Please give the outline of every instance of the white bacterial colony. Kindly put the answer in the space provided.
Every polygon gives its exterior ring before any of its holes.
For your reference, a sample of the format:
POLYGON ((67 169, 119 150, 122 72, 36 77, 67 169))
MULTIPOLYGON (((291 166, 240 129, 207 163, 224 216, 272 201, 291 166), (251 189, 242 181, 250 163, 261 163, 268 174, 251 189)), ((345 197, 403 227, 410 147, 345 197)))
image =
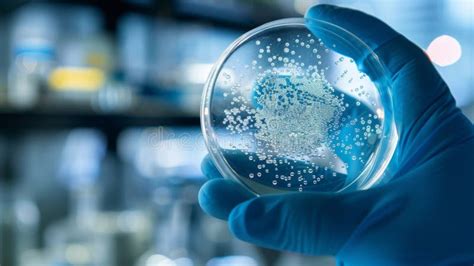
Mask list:
MULTIPOLYGON (((352 82, 353 77, 346 77, 347 71, 342 72, 332 84, 325 75, 332 70, 328 66, 341 64, 343 58, 330 63, 324 61, 323 55, 329 52, 321 40, 314 40, 312 34, 302 36, 298 35, 291 42, 285 42, 279 37, 273 41, 279 45, 264 45, 262 41, 256 40, 254 45, 258 55, 245 66, 258 73, 251 92, 251 96, 242 94, 239 80, 235 80, 233 86, 223 95, 230 103, 223 111, 224 118, 222 122, 228 134, 240 136, 240 144, 232 144, 231 147, 242 152, 249 162, 245 175, 241 173, 241 177, 272 187, 287 190, 336 190, 358 175, 371 158, 382 136, 382 117, 378 116, 367 104, 339 90, 334 84, 344 79, 349 79, 348 84, 352 82), (305 64, 302 59, 302 55, 307 59, 308 52, 299 52, 307 49, 314 59, 313 64, 305 64)), ((361 97, 366 93, 362 86, 350 90, 361 97)))
POLYGON ((314 72, 311 77, 292 75, 286 76, 267 74, 258 83, 255 98, 258 107, 254 115, 255 122, 254 126, 257 130, 254 134, 256 140, 266 145, 257 145, 257 154, 262 155, 269 153, 288 158, 299 160, 308 160, 319 153, 318 149, 323 148, 323 144, 328 142, 328 127, 338 128, 339 120, 343 103, 342 98, 335 95, 334 90, 321 75, 314 72))

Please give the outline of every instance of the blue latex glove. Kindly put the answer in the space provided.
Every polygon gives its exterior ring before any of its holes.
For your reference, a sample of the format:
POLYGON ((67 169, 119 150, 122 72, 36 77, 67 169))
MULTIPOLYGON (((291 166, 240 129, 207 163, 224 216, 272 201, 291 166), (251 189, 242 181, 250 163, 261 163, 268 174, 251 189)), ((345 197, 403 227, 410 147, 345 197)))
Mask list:
MULTIPOLYGON (((395 176, 390 182, 369 190, 335 194, 310 192, 254 197, 234 182, 221 176, 208 157, 203 163, 203 171, 210 179, 202 188, 199 195, 200 204, 207 213, 221 219, 227 219, 232 233, 240 239, 265 247, 314 255, 335 255, 339 262, 349 265, 401 265, 455 264, 464 263, 471 266, 474 261, 474 156, 474 126, 459 110, 447 86, 422 50, 378 19, 357 11, 328 5, 318 5, 307 11, 306 17, 327 21, 340 26, 355 34, 372 48, 386 68, 391 82, 396 124, 399 134, 399 143, 389 170, 395 176)), ((354 58, 363 69, 364 58, 354 58)), ((350 56, 341 45, 339 52, 350 56)))

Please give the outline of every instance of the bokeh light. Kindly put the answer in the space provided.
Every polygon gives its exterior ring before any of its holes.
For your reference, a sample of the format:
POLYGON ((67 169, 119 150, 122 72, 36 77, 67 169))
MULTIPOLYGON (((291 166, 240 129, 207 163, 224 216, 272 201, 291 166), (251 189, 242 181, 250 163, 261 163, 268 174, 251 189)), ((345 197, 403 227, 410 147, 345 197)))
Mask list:
POLYGON ((455 38, 448 35, 443 35, 436 38, 431 42, 426 51, 431 60, 436 64, 442 67, 448 66, 453 64, 457 62, 461 58, 462 52, 461 46, 459 42, 455 38))

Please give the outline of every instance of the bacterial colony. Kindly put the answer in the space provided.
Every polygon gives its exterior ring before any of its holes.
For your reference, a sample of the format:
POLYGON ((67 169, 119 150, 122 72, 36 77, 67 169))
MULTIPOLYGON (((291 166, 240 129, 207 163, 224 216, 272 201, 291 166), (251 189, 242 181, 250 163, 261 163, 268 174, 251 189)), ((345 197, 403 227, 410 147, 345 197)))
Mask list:
MULTIPOLYGON (((256 56, 249 62, 245 63, 245 68, 259 73, 250 93, 243 93, 238 80, 233 81, 233 85, 222 96, 227 98, 230 103, 223 111, 222 125, 227 133, 242 139, 230 145, 233 150, 240 151, 248 162, 247 170, 242 178, 284 190, 311 191, 337 190, 358 176, 371 158, 382 136, 382 116, 374 112, 376 104, 363 86, 350 87, 351 81, 347 76, 347 70, 340 73, 334 80, 344 80, 350 88, 350 95, 340 90, 331 83, 326 76, 335 67, 344 60, 353 60, 345 57, 334 58, 328 57, 329 50, 320 39, 310 34, 297 36, 290 42, 286 42, 279 38, 272 40, 276 45, 265 45, 258 39, 252 43, 256 51, 256 56), (303 53, 307 60, 308 53, 314 59, 312 64, 304 64, 302 57, 303 53)), ((360 79, 366 78, 365 74, 360 73, 360 79)), ((223 79, 229 78, 224 74, 223 79)))

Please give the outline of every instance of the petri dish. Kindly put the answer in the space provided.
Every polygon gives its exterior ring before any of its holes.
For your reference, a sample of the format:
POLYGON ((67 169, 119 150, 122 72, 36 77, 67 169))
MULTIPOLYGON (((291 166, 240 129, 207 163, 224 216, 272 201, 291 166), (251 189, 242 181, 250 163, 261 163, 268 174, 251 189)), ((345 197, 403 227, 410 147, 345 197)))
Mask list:
POLYGON ((246 33, 232 43, 216 62, 205 85, 201 105, 201 125, 207 148, 214 163, 224 177, 233 179, 256 195, 293 192, 336 192, 367 189, 388 178, 384 173, 393 155, 398 139, 394 121, 390 85, 383 67, 374 52, 359 38, 342 28, 324 21, 300 18, 289 18, 268 23, 246 33))

